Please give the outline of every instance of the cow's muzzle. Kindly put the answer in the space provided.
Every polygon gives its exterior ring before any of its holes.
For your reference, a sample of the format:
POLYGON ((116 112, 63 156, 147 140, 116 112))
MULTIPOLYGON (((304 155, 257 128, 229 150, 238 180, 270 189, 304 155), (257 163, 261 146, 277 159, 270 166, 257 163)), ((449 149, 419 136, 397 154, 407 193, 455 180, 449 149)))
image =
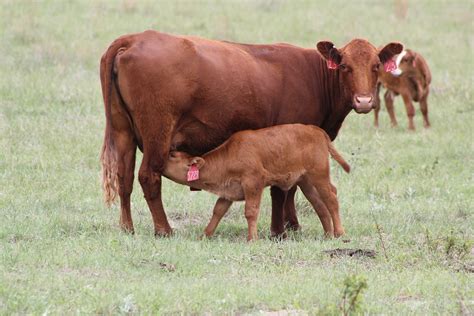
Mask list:
POLYGON ((372 96, 368 96, 356 95, 354 98, 353 102, 353 106, 354 110, 358 113, 366 113, 370 112, 375 105, 373 101, 375 100, 372 96))

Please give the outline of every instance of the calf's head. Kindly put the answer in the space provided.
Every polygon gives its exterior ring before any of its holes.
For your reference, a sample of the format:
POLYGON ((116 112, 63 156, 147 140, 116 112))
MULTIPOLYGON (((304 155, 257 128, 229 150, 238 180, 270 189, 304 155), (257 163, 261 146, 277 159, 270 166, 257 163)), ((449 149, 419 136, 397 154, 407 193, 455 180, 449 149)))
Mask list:
POLYGON ((416 71, 416 53, 408 49, 403 52, 397 57, 397 68, 400 72, 400 74, 404 72, 407 73, 411 72, 416 71))
POLYGON ((340 49, 336 48, 332 42, 326 41, 318 42, 317 47, 319 52, 327 62, 328 68, 332 71, 338 71, 342 79, 343 89, 346 97, 350 98, 352 108, 358 113, 368 113, 375 105, 374 98, 378 76, 378 71, 380 67, 384 67, 388 72, 395 67, 393 57, 398 54, 403 50, 403 45, 393 42, 386 45, 380 50, 367 41, 362 39, 355 39, 340 49))
POLYGON ((164 175, 174 181, 184 183, 188 182, 187 178, 188 172, 192 166, 200 170, 205 163, 204 158, 192 156, 184 152, 176 151, 172 151, 169 155, 163 173, 164 175))

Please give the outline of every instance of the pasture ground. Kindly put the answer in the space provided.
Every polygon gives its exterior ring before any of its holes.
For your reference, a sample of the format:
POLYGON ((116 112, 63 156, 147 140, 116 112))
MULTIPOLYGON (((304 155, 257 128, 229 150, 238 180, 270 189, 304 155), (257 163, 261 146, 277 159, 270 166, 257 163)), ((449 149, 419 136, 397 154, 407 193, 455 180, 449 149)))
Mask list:
POLYGON ((473 129, 473 4, 469 1, 410 1, 406 20, 396 19, 392 1, 179 1, 50 1, 38 2, 5 0, 0 3, 0 237, 0 314, 106 314, 127 313, 150 314, 258 314, 276 311, 286 314, 339 314, 346 277, 354 276, 366 280, 367 288, 361 295, 360 312, 375 314, 472 314, 474 306, 473 250, 474 154, 473 129), (112 40, 120 35, 149 29, 250 43, 287 42, 313 48, 318 40, 330 39, 340 46, 353 37, 365 37, 378 46, 395 39, 425 55, 433 72, 430 112, 433 128, 424 131, 418 106, 415 133, 409 132, 402 100, 395 103, 400 128, 390 128, 387 112, 382 108, 380 130, 373 127, 373 115, 349 115, 335 143, 354 168, 349 176, 333 164, 333 179, 338 188, 346 240, 323 241, 321 225, 303 197, 298 194, 298 210, 303 229, 282 243, 269 240, 270 200, 266 190, 259 226, 261 240, 250 244, 245 243, 246 225, 241 204, 234 207, 222 223, 214 240, 198 240, 211 214, 215 197, 205 193, 191 193, 187 188, 165 181, 163 202, 176 233, 172 238, 154 239, 151 218, 137 181, 132 198, 136 236, 125 235, 118 227, 118 208, 106 209, 102 203, 99 179, 99 155, 105 122, 98 71, 99 58, 112 40), (331 258, 322 251, 345 247, 377 250, 376 258, 331 258))

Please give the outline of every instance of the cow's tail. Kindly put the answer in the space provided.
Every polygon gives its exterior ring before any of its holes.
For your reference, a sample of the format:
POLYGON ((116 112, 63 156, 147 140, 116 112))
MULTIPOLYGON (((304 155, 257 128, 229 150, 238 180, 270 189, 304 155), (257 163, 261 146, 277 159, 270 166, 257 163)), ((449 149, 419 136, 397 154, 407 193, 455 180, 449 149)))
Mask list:
POLYGON ((116 198, 118 191, 118 176, 117 172, 118 168, 118 160, 113 136, 112 123, 112 89, 115 89, 113 67, 114 69, 114 61, 118 51, 127 45, 127 41, 123 38, 119 38, 111 44, 107 50, 103 55, 101 59, 100 70, 100 75, 105 112, 106 122, 104 140, 100 156, 102 179, 102 188, 106 205, 110 207, 116 198))
POLYGON ((330 154, 332 158, 336 160, 344 170, 348 173, 350 172, 350 166, 339 153, 334 146, 329 138, 330 137, 326 135, 327 140, 328 144, 328 149, 330 154))

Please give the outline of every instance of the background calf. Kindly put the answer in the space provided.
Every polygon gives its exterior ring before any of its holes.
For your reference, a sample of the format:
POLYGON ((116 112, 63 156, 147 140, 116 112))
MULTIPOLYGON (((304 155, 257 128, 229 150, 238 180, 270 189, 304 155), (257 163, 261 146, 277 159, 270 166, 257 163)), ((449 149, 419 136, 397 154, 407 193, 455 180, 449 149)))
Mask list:
POLYGON ((409 122, 409 129, 414 130, 415 128, 413 121, 415 113, 414 107, 411 101, 419 102, 424 122, 424 127, 430 127, 428 115, 428 105, 427 100, 429 93, 429 86, 431 82, 431 74, 426 60, 417 52, 407 49, 397 56, 397 69, 391 72, 386 72, 382 69, 379 70, 379 83, 377 86, 375 114, 375 126, 378 127, 378 115, 380 108, 380 99, 379 95, 380 85, 383 85, 387 90, 384 95, 385 103, 387 110, 389 114, 392 126, 398 126, 393 107, 394 98, 398 95, 402 96, 406 109, 409 122))

